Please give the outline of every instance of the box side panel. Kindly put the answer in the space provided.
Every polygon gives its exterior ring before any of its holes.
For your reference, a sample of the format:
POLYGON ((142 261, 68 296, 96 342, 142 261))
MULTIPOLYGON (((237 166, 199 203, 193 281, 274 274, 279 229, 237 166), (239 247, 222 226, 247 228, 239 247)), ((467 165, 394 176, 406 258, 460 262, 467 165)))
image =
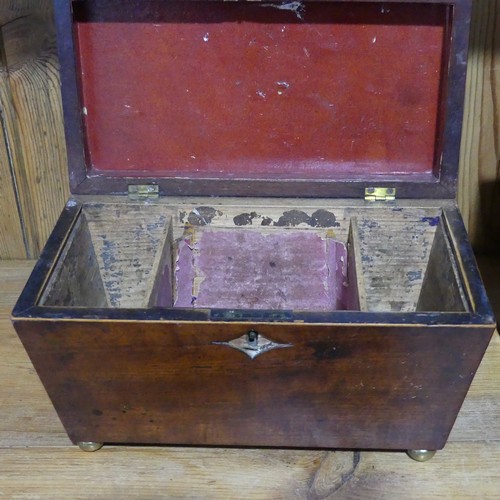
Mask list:
POLYGON ((253 324, 263 343, 266 338, 282 346, 261 354, 253 359, 223 343, 242 337, 239 343, 251 351, 246 336, 253 325, 237 323, 164 323, 49 321, 17 321, 15 327, 70 437, 74 442, 85 441, 128 443, 387 449, 438 449, 443 447, 492 333, 492 327, 428 327, 280 324, 253 324))

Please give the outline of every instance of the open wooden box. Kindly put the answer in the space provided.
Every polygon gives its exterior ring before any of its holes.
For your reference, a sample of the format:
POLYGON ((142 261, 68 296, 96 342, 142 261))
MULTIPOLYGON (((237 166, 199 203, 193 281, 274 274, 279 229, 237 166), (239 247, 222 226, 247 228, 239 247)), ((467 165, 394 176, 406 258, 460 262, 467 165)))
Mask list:
POLYGON ((494 321, 455 200, 471 0, 282 2, 55 0, 71 188, 75 196, 68 203, 13 312, 14 325, 72 441, 89 450, 102 443, 133 443, 424 450, 442 449, 494 329, 494 321))

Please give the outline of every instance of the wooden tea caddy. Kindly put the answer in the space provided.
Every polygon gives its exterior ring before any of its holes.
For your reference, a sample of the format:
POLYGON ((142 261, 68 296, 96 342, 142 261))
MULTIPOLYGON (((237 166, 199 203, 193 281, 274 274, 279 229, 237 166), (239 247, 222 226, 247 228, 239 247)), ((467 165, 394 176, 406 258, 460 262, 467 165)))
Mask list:
POLYGON ((413 458, 425 460, 444 445, 494 329, 494 320, 455 201, 471 0, 282 2, 55 0, 55 7, 72 199, 68 202, 13 312, 13 322, 71 440, 86 450, 96 450, 104 443, 121 443, 408 450, 413 458))

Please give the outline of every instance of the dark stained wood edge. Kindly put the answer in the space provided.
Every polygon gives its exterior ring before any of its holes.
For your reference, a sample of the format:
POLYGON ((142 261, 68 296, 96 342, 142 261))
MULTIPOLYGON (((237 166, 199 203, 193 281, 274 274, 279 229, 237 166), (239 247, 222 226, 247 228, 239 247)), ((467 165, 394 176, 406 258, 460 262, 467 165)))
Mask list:
POLYGON ((468 39, 472 0, 457 0, 453 1, 435 0, 373 0, 382 3, 397 1, 404 3, 426 3, 447 4, 453 6, 452 39, 449 47, 450 53, 449 72, 444 93, 447 97, 444 121, 444 136, 439 179, 432 175, 424 179, 412 179, 405 181, 379 177, 368 181, 361 179, 334 179, 314 181, 293 180, 243 179, 234 180, 170 178, 159 179, 141 178, 122 178, 93 175, 86 167, 84 133, 78 85, 72 24, 72 0, 54 0, 59 56, 61 67, 62 94, 71 192, 79 194, 126 194, 128 184, 152 183, 159 184, 162 195, 255 196, 267 196, 336 197, 363 198, 365 187, 376 186, 396 187, 398 198, 456 198, 458 166, 464 100, 468 39))
POLYGON ((460 146, 463 120, 468 49, 469 43, 469 34, 472 10, 472 0, 464 0, 459 2, 454 2, 451 41, 449 46, 450 56, 450 62, 445 95, 447 96, 444 123, 443 143, 441 163, 440 182, 456 195, 458 182, 458 169, 460 154, 460 146))
POLYGON ((472 247, 469 241, 466 229, 458 208, 450 209, 448 208, 443 210, 443 215, 445 226, 457 264, 458 270, 461 276, 461 281, 464 285, 472 307, 475 313, 485 318, 485 320, 495 324, 495 317, 479 272, 477 264, 472 247))
POLYGON ((207 178, 192 179, 182 178, 135 178, 100 176, 92 176, 85 179, 73 192, 77 194, 126 194, 129 184, 155 184, 159 186, 161 196, 231 196, 260 197, 351 198, 364 199, 365 187, 391 187, 396 188, 397 198, 413 198, 417 199, 428 198, 441 199, 454 198, 456 193, 452 184, 441 183, 433 176, 426 177, 427 181, 421 178, 411 181, 405 181, 390 179, 383 177, 369 180, 343 180, 335 179, 315 181, 297 180, 267 179, 258 180, 252 179, 244 179, 230 180, 207 178))
POLYGON ((447 7, 447 17, 445 27, 443 31, 441 63, 441 70, 442 82, 439 91, 439 101, 436 125, 436 135, 435 148, 433 162, 433 173, 437 178, 440 176, 441 160, 445 138, 446 116, 449 78, 448 64, 451 54, 451 41, 453 38, 453 23, 454 11, 452 7, 447 7))
POLYGON ((54 0, 54 13, 58 53, 60 68, 61 88, 65 134, 68 164, 70 191, 75 193, 78 187, 87 177, 87 172, 84 139, 84 130, 78 85, 72 24, 72 0, 54 0))
POLYGON ((129 309, 97 308, 51 307, 34 306, 26 309, 14 309, 13 319, 41 320, 109 321, 120 322, 206 322, 259 324, 273 322, 285 324, 299 323, 348 325, 353 324, 394 325, 419 325, 428 327, 439 326, 460 326, 479 325, 493 330, 495 326, 492 317, 471 313, 416 312, 408 313, 391 313, 347 311, 338 311, 330 313, 290 311, 285 319, 279 319, 274 311, 254 311, 241 310, 241 315, 236 319, 227 319, 236 310, 214 309, 191 309, 173 308, 129 309))

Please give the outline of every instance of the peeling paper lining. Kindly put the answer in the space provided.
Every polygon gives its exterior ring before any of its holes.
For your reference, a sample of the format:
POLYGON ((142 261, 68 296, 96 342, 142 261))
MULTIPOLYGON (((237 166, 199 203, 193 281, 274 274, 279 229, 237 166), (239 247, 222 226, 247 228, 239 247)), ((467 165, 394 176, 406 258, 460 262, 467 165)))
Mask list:
POLYGON ((177 293, 175 307, 192 307, 255 309, 286 309, 318 311, 328 311, 340 308, 343 302, 339 293, 344 291, 345 267, 339 259, 347 260, 347 250, 343 243, 327 238, 323 238, 315 232, 301 231, 282 231, 266 234, 251 230, 231 231, 202 229, 198 231, 195 245, 183 239, 179 246, 179 253, 176 264, 176 277, 177 293))

